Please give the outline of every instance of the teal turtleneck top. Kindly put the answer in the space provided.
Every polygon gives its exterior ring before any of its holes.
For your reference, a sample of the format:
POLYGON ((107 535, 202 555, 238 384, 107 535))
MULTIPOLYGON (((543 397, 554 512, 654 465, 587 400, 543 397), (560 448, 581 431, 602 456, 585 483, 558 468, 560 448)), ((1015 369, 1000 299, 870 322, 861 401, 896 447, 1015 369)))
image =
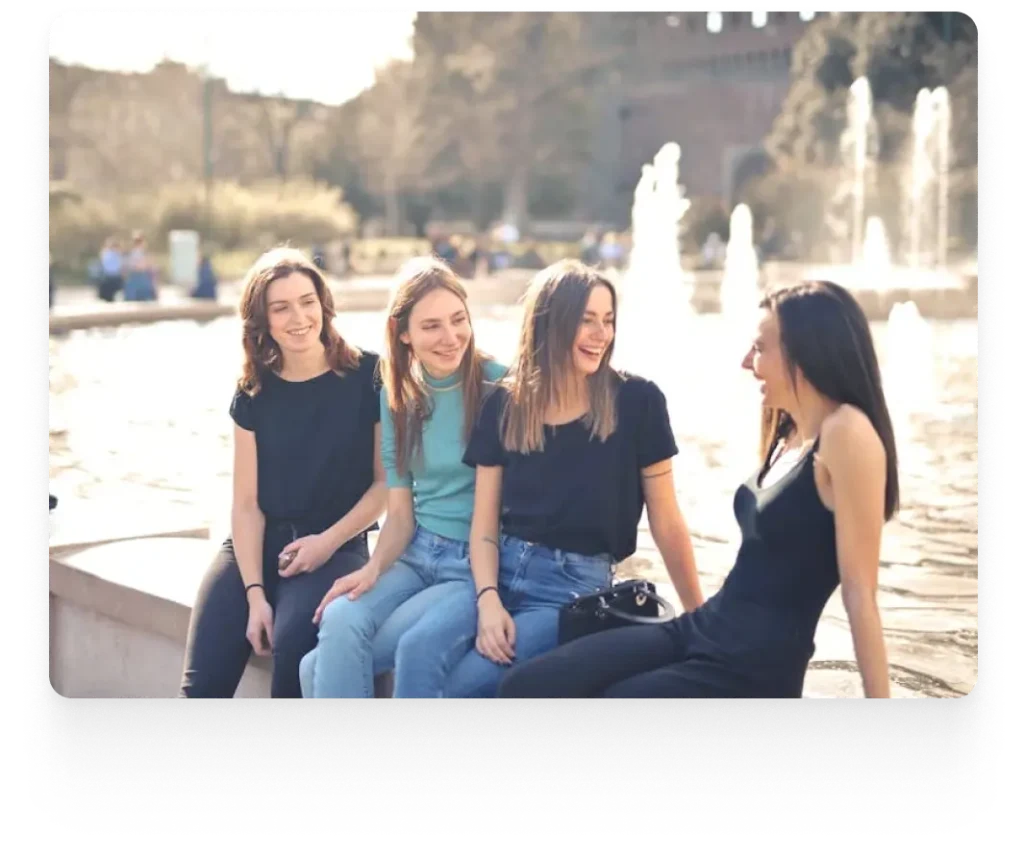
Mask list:
MULTIPOLYGON (((468 541, 472 514, 476 471, 462 463, 466 441, 463 437, 463 395, 460 377, 457 373, 444 379, 435 379, 424 373, 433 400, 431 417, 424 423, 422 457, 416 455, 405 474, 398 474, 393 418, 388 407, 386 389, 381 390, 382 461, 385 468, 388 488, 406 487, 412 489, 414 514, 417 524, 427 530, 451 539, 468 541)), ((505 374, 505 367, 495 362, 485 362, 483 375, 487 381, 495 381, 505 374)))

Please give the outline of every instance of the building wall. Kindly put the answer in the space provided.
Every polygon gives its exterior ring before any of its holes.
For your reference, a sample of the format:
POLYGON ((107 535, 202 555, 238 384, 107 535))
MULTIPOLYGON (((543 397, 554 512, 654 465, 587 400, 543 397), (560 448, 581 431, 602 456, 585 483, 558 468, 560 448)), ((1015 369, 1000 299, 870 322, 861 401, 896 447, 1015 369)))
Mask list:
POLYGON ((766 27, 753 28, 750 13, 724 13, 721 33, 707 31, 707 12, 618 14, 606 17, 600 38, 624 50, 625 60, 599 93, 600 109, 586 204, 592 219, 628 225, 633 192, 643 164, 648 163, 664 143, 675 140, 681 147, 680 178, 688 196, 732 196, 734 170, 750 153, 758 151, 780 110, 788 89, 792 49, 808 25, 797 13, 770 13, 766 27))

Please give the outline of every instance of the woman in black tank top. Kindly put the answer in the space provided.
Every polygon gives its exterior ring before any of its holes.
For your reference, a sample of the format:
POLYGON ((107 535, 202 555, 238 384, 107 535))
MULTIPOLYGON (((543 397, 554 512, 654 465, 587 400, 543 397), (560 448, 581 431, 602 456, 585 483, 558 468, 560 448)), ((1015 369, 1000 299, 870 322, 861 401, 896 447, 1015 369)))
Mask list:
POLYGON ((775 291, 765 298, 755 340, 742 362, 762 388, 762 467, 735 492, 733 509, 743 538, 735 562, 721 589, 702 606, 669 623, 626 627, 586 636, 517 667, 506 676, 498 695, 525 697, 800 697, 807 667, 814 650, 814 634, 826 601, 840 586, 866 696, 889 696, 888 666, 876 598, 881 528, 898 508, 897 465, 894 436, 882 389, 878 363, 865 314, 847 290, 829 282, 813 282, 775 291))

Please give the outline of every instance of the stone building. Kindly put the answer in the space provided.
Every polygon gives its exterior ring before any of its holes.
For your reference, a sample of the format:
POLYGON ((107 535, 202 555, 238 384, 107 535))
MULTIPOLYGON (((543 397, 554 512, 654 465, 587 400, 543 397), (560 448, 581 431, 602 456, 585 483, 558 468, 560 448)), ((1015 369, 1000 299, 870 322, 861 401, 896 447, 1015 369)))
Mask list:
POLYGON ((610 50, 619 49, 622 60, 605 74, 594 95, 600 106, 591 163, 581 184, 580 208, 591 220, 627 224, 633 193, 641 168, 667 140, 681 145, 680 178, 689 196, 719 196, 728 203, 743 180, 761 171, 767 160, 760 145, 780 110, 788 89, 792 49, 816 13, 767 13, 762 19, 752 12, 604 13, 587 17, 591 41, 610 50))

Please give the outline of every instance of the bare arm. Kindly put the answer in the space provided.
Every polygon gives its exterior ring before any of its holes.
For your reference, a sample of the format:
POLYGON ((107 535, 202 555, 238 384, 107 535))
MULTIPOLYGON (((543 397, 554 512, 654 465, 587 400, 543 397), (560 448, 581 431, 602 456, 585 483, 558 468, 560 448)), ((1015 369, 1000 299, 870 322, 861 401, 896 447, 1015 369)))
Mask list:
MULTIPOLYGON (((477 591, 489 586, 497 587, 499 563, 500 503, 503 468, 499 466, 477 466, 476 471, 475 495, 470 534, 470 558, 472 573, 477 591)), ((487 599, 497 599, 497 592, 488 592, 487 599)))
POLYGON ((386 480, 380 452, 381 444, 381 426, 379 422, 374 425, 374 480, 359 501, 340 519, 322 534, 329 540, 331 554, 347 542, 379 520, 385 509, 387 498, 386 480))
POLYGON ((478 596, 483 588, 490 589, 478 598, 478 631, 476 646, 479 653, 498 664, 509 665, 515 657, 516 624, 503 605, 497 589, 500 563, 499 535, 500 531, 500 506, 503 466, 477 466, 474 506, 470 537, 470 558, 472 572, 478 596))
POLYGON ((676 591, 686 611, 693 611, 704 602, 691 540, 687 526, 679 507, 675 491, 671 460, 665 460, 642 469, 644 495, 652 536, 665 564, 676 591))
POLYGON ((379 535, 372 555, 366 566, 373 571, 374 576, 378 576, 392 567, 405 551, 415 530, 415 523, 411 490, 403 487, 387 489, 387 515, 379 535))
MULTIPOLYGON (((234 432, 233 497, 232 501, 231 526, 232 540, 235 556, 245 586, 263 583, 262 559, 265 518, 258 505, 257 460, 255 434, 235 424, 234 432)), ((263 589, 249 589, 248 596, 263 589)))
POLYGON ((866 697, 888 697, 890 693, 886 648, 876 598, 882 527, 884 523, 884 502, 886 471, 885 453, 880 439, 867 418, 859 410, 844 406, 826 421, 822 431, 818 467, 827 470, 833 491, 837 550, 842 599, 850 622, 856 657, 866 697))

